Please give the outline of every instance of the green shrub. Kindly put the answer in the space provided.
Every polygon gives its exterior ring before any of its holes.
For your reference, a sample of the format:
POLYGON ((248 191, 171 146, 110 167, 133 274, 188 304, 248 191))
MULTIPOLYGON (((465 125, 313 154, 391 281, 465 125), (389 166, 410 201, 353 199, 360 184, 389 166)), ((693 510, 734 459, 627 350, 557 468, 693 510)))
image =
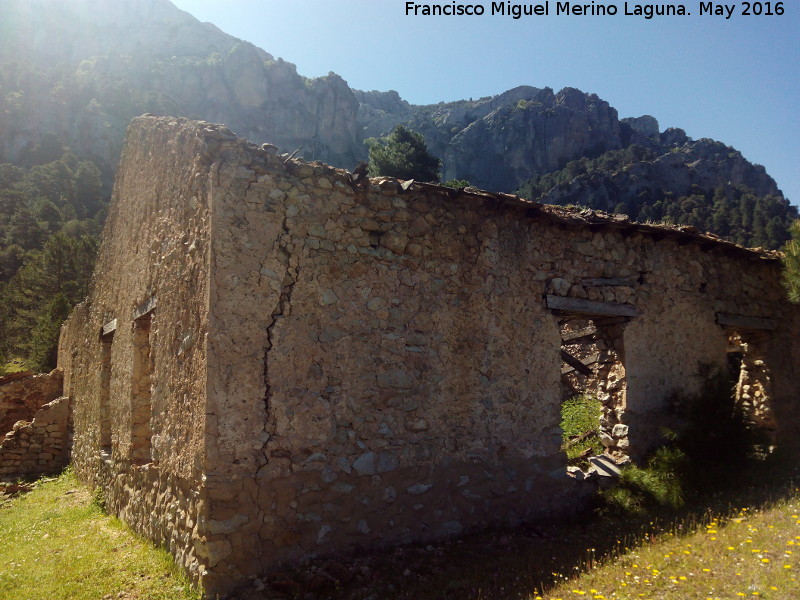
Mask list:
POLYGON ((568 462, 575 462, 587 449, 591 449, 591 455, 603 453, 603 449, 598 437, 600 418, 602 414, 602 404, 596 397, 588 394, 580 394, 569 399, 561 405, 561 426, 563 433, 563 448, 567 454, 568 462))
POLYGON ((754 460, 754 451, 763 440, 758 431, 748 425, 746 416, 734 401, 731 381, 722 373, 711 373, 703 390, 698 396, 680 400, 676 414, 683 426, 678 432, 664 430, 665 443, 650 456, 644 467, 630 465, 623 468, 618 484, 615 488, 601 491, 601 498, 604 502, 600 512, 646 513, 662 508, 677 509, 687 501, 734 486, 739 482, 740 476, 754 460))
POLYGON ((616 512, 641 514, 660 507, 679 508, 684 504, 684 488, 681 476, 685 467, 686 457, 679 448, 664 446, 657 449, 643 468, 632 465, 623 467, 617 487, 601 491, 601 496, 605 502, 604 511, 609 512, 616 512))

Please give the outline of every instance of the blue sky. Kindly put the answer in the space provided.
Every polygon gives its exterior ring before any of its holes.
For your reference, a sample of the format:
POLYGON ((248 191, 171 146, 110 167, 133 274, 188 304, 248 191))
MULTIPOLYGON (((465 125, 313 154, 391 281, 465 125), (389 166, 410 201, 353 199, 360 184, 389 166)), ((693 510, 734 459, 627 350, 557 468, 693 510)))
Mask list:
MULTIPOLYGON (((700 1, 666 2, 674 7, 682 4, 691 15, 646 18, 624 15, 624 2, 594 2, 619 7, 617 16, 555 15, 555 0, 549 1, 550 15, 518 18, 490 14, 492 1, 466 0, 486 7, 484 16, 406 16, 404 0, 172 0, 179 8, 294 64, 300 74, 311 77, 336 72, 357 90, 396 90, 411 103, 424 104, 497 94, 520 84, 559 89, 568 86, 597 94, 618 110, 620 117, 651 115, 658 119, 661 129, 681 126, 692 138, 712 137, 740 150, 750 161, 764 165, 793 204, 800 204, 800 12, 799 0, 783 1, 784 15, 742 15, 745 2, 727 2, 737 8, 731 18, 699 14, 700 1)), ((760 2, 763 9, 777 7, 777 2, 760 2)), ((544 4, 544 0, 532 0, 524 4, 544 4)))

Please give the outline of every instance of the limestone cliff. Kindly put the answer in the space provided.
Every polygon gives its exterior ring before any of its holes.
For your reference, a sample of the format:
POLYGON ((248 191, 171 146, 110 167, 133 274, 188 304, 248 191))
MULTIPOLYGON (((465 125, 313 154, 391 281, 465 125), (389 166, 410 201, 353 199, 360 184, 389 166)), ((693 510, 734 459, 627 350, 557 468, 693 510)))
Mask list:
MULTIPOLYGON (((515 191, 526 180, 564 168, 570 160, 596 156, 637 143, 649 147, 680 147, 689 141, 680 129, 659 133, 658 122, 650 116, 619 120, 616 110, 598 96, 567 87, 559 91, 522 85, 495 96, 415 107, 395 92, 354 91, 336 74, 310 80, 298 74, 294 65, 196 19, 164 0, 109 3, 104 0, 4 0, 0 7, 0 162, 16 161, 51 132, 66 146, 105 167, 108 175, 115 169, 126 126, 132 117, 145 113, 182 116, 223 123, 252 141, 274 143, 285 153, 301 148, 298 156, 348 168, 366 158, 365 138, 386 135, 399 123, 423 134, 430 151, 443 160, 442 179, 466 179, 475 186, 496 191, 515 191)), ((738 181, 746 171, 754 189, 778 189, 763 169, 756 169, 740 156, 738 161, 701 161, 678 185, 700 176, 705 165, 714 164, 706 174, 713 180, 738 181)), ((664 165, 695 163, 704 153, 695 150, 666 156, 664 165)), ((578 199, 591 190, 569 191, 578 199)))
POLYGON ((348 85, 335 73, 315 80, 299 76, 294 66, 181 11, 166 0, 140 0, 113 4, 102 0, 77 0, 67 3, 56 0, 10 0, 0 4, 0 63, 4 63, 0 100, 0 116, 6 126, 0 128, 0 161, 12 161, 50 131, 79 153, 112 168, 116 163, 129 119, 146 112, 192 116, 225 123, 238 133, 256 140, 268 141, 290 151, 303 144, 305 157, 348 165, 361 150, 357 124, 358 103, 348 85))
POLYGON ((401 103, 399 97, 372 92, 358 95, 361 106, 359 115, 364 133, 373 136, 387 133, 396 123, 403 123, 424 135, 429 149, 443 160, 442 179, 466 179, 476 186, 493 190, 512 191, 524 180, 536 175, 559 169, 571 159, 621 147, 622 141, 617 111, 593 94, 587 94, 572 88, 566 88, 556 93, 550 88, 519 86, 496 96, 473 100, 425 106, 413 106, 401 103))

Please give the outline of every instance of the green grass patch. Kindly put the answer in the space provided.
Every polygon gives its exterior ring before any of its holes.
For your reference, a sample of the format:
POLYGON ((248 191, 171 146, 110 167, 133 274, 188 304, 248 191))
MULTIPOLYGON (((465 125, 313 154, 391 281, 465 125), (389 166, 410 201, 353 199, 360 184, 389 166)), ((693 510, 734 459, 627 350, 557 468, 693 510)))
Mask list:
POLYGON ((572 578, 560 574, 562 581, 545 592, 530 596, 546 600, 588 598, 599 600, 675 600, 698 599, 723 600, 742 598, 770 600, 796 600, 800 586, 800 494, 796 488, 789 496, 758 508, 744 507, 718 515, 711 513, 701 518, 674 522, 665 526, 652 523, 638 538, 620 546, 618 551, 597 562, 583 565, 580 574, 572 578))
POLYGON ((600 418, 602 414, 602 404, 596 397, 588 394, 579 394, 562 403, 561 410, 561 426, 563 433, 563 446, 570 464, 576 464, 588 452, 592 455, 602 454, 603 448, 598 437, 600 418))
POLYGON ((202 596, 177 569, 170 555, 140 538, 118 520, 103 513, 91 497, 89 491, 76 481, 70 471, 57 478, 41 483, 31 492, 0 503, 0 598, 23 598, 27 600, 77 599, 98 600, 105 598, 183 600, 199 600, 202 596))
POLYGON ((17 358, 12 359, 4 363, 0 363, 0 375, 9 374, 17 372, 26 370, 27 368, 23 359, 17 358))
POLYGON ((616 513, 620 515, 633 514, 641 515, 661 508, 678 509, 684 505, 684 484, 682 474, 685 470, 686 456, 679 448, 664 446, 657 449, 647 462, 646 466, 641 468, 633 464, 623 467, 619 480, 615 486, 600 492, 601 497, 605 503, 600 512, 605 515, 616 513))

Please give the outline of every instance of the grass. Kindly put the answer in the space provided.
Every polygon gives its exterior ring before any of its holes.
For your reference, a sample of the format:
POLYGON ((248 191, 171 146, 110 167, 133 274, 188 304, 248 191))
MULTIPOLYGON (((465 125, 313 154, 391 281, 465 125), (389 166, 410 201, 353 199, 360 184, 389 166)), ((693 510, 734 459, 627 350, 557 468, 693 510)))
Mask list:
POLYGON ((796 600, 800 595, 797 579, 800 569, 800 489, 775 483, 772 473, 768 481, 749 480, 737 490, 720 493, 690 507, 662 509, 643 516, 632 515, 599 517, 588 513, 583 520, 462 537, 446 543, 401 547, 384 553, 366 553, 343 566, 335 562, 318 561, 277 578, 281 581, 291 580, 296 583, 296 598, 314 599, 361 600, 365 598, 404 600, 587 600, 735 600, 739 598, 778 600, 796 600), (339 580, 323 592, 314 588, 320 577, 339 580))
POLYGON ((602 507, 601 514, 607 515, 615 513, 623 518, 627 515, 643 515, 663 507, 670 509, 679 509, 685 504, 684 491, 685 486, 687 457, 678 447, 662 446, 655 451, 644 467, 639 467, 634 464, 630 464, 622 468, 621 475, 615 486, 599 491, 605 505, 602 507))
MULTIPOLYGON (((474 535, 444 543, 415 545, 369 553, 347 560, 317 560, 300 568, 265 577, 265 593, 244 598, 358 599, 473 600, 574 600, 590 598, 597 600, 735 600, 739 598, 786 600, 797 599, 800 546, 800 489, 778 483, 789 477, 784 470, 770 472, 764 464, 752 479, 743 478, 745 485, 708 497, 706 503, 639 517, 630 515, 598 518, 589 513, 584 520, 474 535)), ((120 522, 103 514, 87 491, 68 472, 57 479, 43 481, 29 494, 0 502, 0 599, 200 599, 200 595, 176 572, 170 556, 135 536, 120 522)))
POLYGON ((0 375, 9 374, 17 372, 26 370, 26 366, 23 359, 15 358, 9 360, 5 363, 0 364, 0 375))
MULTIPOLYGON (((578 462, 587 451, 592 455, 602 454, 603 448, 598 437, 600 418, 602 414, 602 403, 595 397, 588 394, 579 394, 563 402, 561 406, 561 426, 563 433, 563 446, 570 464, 578 462)), ((584 461, 587 465, 589 461, 584 461)))
MULTIPOLYGON (((738 599, 797 600, 800 547, 800 489, 794 483, 800 474, 796 460, 775 453, 765 458, 746 453, 752 443, 723 386, 719 395, 705 394, 685 433, 667 436, 666 444, 641 467, 627 467, 618 486, 597 497, 597 506, 570 523, 554 522, 471 535, 438 544, 421 544, 368 552, 345 559, 319 559, 264 576, 235 600, 301 599, 306 600, 575 600, 588 597, 594 600, 734 600, 738 599), (704 439, 713 439, 719 453, 698 442, 699 428, 704 439)), ((176 571, 169 556, 136 537, 122 524, 104 514, 69 472, 60 478, 42 483, 27 495, 0 504, 0 598, 49 599, 196 599, 200 597, 176 571)))
POLYGON ((556 575, 564 580, 543 594, 531 597, 550 600, 583 598, 629 600, 664 600, 757 598, 767 600, 794 600, 800 596, 800 492, 797 488, 789 497, 757 509, 743 507, 733 512, 715 516, 711 513, 702 521, 673 523, 665 527, 653 524, 632 547, 619 542, 617 551, 598 563, 587 561, 583 566, 582 573, 567 581, 566 576, 556 575))
POLYGON ((69 471, 58 478, 40 481, 29 493, 9 499, 0 498, 0 599, 49 600, 151 599, 198 600, 202 597, 177 570, 170 555, 139 538, 117 519, 104 514, 92 500, 90 492, 78 483, 69 471))

